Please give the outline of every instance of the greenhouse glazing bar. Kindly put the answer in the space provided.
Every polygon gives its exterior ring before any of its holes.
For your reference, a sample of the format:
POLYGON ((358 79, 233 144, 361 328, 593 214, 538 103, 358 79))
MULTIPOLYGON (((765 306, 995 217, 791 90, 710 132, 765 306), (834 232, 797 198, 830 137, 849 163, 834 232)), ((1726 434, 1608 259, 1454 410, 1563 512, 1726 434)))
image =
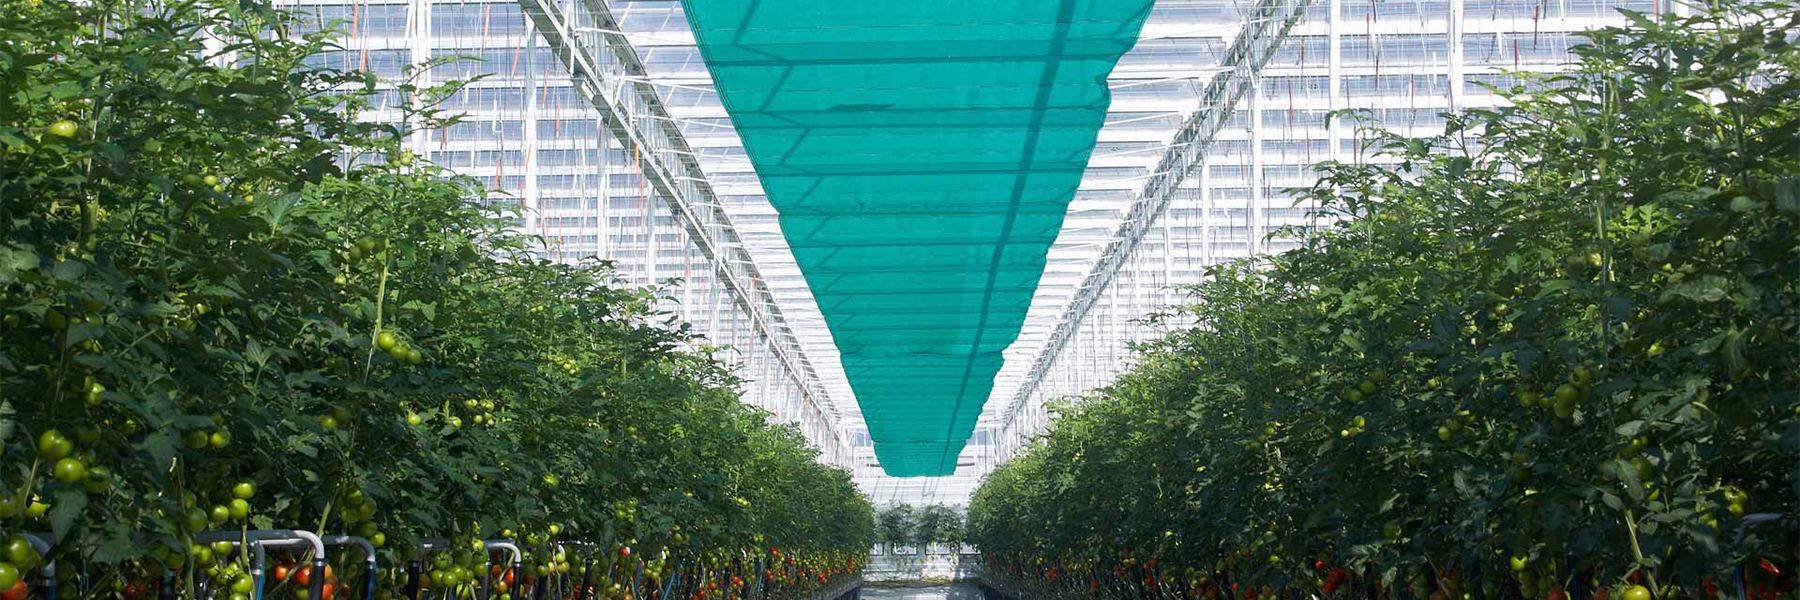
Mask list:
POLYGON ((831 435, 843 441, 842 418, 775 303, 773 295, 695 158, 695 154, 657 95, 640 60, 602 0, 529 0, 518 0, 523 11, 570 72, 576 89, 602 113, 604 122, 623 146, 638 153, 640 171, 669 206, 696 246, 716 268, 721 279, 768 342, 769 347, 790 371, 803 376, 804 397, 817 409, 831 416, 831 435))
POLYGON ((1134 255, 1143 237, 1166 210, 1187 179, 1201 165, 1214 138, 1232 116, 1240 100, 1254 91, 1260 70, 1276 52, 1296 22, 1304 15, 1312 0, 1260 0, 1246 17, 1246 24, 1226 50, 1220 65, 1229 69, 1218 74, 1200 92, 1200 107, 1190 115, 1170 142, 1169 149, 1160 160, 1092 268, 1077 287, 1076 297, 1068 304, 1051 335, 1033 361, 1024 381, 1008 404, 1002 422, 1010 421, 1050 370, 1054 362, 1123 265, 1134 255))

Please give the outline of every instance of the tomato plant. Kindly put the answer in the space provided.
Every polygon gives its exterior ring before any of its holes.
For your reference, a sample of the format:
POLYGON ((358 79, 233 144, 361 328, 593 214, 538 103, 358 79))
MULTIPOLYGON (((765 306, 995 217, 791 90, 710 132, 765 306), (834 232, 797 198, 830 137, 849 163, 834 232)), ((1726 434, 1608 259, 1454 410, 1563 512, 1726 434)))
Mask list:
POLYGON ((0 532, 9 535, 0 583, 16 571, 21 598, 49 560, 66 566, 65 596, 231 598, 249 571, 249 552, 198 533, 280 528, 364 537, 377 549, 379 570, 368 573, 357 548, 336 548, 322 580, 303 554, 278 558, 263 584, 281 594, 347 594, 371 580, 384 595, 400 594, 410 558, 447 561, 420 580, 440 590, 471 594, 488 559, 478 540, 510 537, 534 571, 512 593, 539 581, 573 590, 575 568, 560 542, 605 547, 588 583, 615 598, 694 594, 700 577, 757 568, 746 549, 778 544, 793 574, 781 595, 807 593, 852 577, 873 537, 873 512, 843 470, 822 465, 797 430, 739 402, 739 383, 706 344, 655 311, 658 289, 628 288, 606 263, 561 264, 539 259, 540 241, 515 233, 510 205, 481 203, 477 183, 401 151, 413 133, 457 122, 433 106, 464 82, 425 85, 411 76, 434 65, 416 65, 397 81, 310 65, 333 48, 333 31, 300 34, 294 16, 256 1, 156 4, 51 0, 0 0, 0 380, 0 532), (411 99, 396 120, 376 121, 371 110, 395 95, 411 99), (647 582, 677 574, 685 583, 652 593, 647 582), (18 533, 47 538, 51 551, 41 556, 18 533), (427 540, 449 540, 453 549, 426 551, 427 540))
POLYGON ((1800 138, 1800 53, 1791 36, 1800 18, 1789 6, 1729 1, 1684 16, 1629 14, 1631 26, 1592 31, 1571 71, 1503 90, 1506 107, 1452 115, 1444 135, 1422 139, 1368 132, 1402 168, 1327 163, 1317 184, 1298 193, 1338 217, 1319 229, 1292 231, 1300 248, 1282 255, 1214 267, 1175 313, 1192 324, 1144 347, 1136 367, 1108 386, 1052 407, 1059 417, 1018 456, 989 475, 970 504, 968 529, 988 560, 987 576, 1028 597, 1187 597, 1257 599, 1303 595, 1403 598, 1711 598, 1745 569, 1751 596, 1794 598, 1800 536, 1793 527, 1800 474, 1800 138))

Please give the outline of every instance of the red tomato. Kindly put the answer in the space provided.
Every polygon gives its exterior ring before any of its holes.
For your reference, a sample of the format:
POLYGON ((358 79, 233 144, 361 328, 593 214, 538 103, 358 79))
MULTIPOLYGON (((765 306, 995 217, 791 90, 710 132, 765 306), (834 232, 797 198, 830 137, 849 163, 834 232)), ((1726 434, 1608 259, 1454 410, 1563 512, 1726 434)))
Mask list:
POLYGON ((0 600, 24 600, 30 590, 22 578, 20 580, 16 580, 12 587, 0 593, 0 600))
POLYGON ((313 573, 313 567, 309 565, 303 566, 294 571, 292 579, 294 583, 301 587, 310 589, 310 585, 313 573))
POLYGON ((293 569, 293 564, 282 563, 284 564, 278 564, 274 569, 272 574, 277 581, 287 580, 293 569))

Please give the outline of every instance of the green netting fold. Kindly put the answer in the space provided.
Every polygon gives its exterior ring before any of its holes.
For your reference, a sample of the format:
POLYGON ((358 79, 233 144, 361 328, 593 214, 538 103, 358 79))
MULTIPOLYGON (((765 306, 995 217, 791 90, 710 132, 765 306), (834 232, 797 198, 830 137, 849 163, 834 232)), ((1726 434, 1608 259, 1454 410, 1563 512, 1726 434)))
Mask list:
POLYGON ((683 7, 725 107, 730 114, 834 339, 884 470, 894 476, 950 475, 1002 364, 1001 352, 1017 338, 1070 200, 1082 176, 1110 102, 1105 78, 1136 40, 1155 0, 921 0, 864 2, 833 0, 683 0, 683 7))

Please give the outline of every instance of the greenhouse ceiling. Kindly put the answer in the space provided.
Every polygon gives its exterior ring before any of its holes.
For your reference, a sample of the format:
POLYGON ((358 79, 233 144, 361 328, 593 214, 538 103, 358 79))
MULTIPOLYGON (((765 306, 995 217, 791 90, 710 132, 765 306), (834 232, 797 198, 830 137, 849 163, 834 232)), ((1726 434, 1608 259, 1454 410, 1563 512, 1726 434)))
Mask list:
POLYGON ((1004 407, 1133 197, 1185 116, 1198 108, 1197 88, 1215 73, 1226 43, 1244 23, 1243 9, 1226 0, 1169 0, 1117 3, 1014 2, 1004 6, 908 2, 904 13, 880 15, 881 7, 837 7, 835 15, 786 7, 751 14, 750 2, 702 2, 693 10, 674 0, 616 0, 609 3, 727 208, 850 430, 867 428, 883 468, 893 475, 948 475, 971 429, 1002 423, 1004 407), (986 289, 991 264, 997 291, 986 312, 976 304, 927 303, 895 292, 933 280, 986 289), (891 239, 909 229, 934 250, 888 265, 881 249, 829 248, 859 234, 891 239), (1025 167, 1026 131, 1043 81, 1059 81, 1042 110, 1043 131, 1025 167), (931 39, 926 25, 949 22, 985 31, 956 49, 931 39), (1064 9, 1081 16, 1065 31, 1055 74, 1044 73, 1058 28, 1050 24, 1064 9), (964 350, 939 357, 879 355, 882 343, 964 350), (883 211, 851 212, 876 182, 889 185, 883 211), (830 70, 825 58, 875 64, 857 79, 830 70), (968 101, 963 115, 911 113, 897 110, 909 101, 933 111, 968 101), (936 93, 910 92, 894 82, 929 74, 936 93), (1008 228, 998 206, 1012 206, 1013 180, 1019 180, 1019 210, 1008 228), (922 126, 922 118, 961 118, 962 127, 922 126), (820 26, 827 19, 861 19, 881 26, 820 26), (888 328, 939 327, 903 339, 888 328), (869 166, 902 171, 904 177, 867 175, 869 166), (994 252, 1000 230, 1010 231, 1009 251, 994 252), (934 64, 905 75, 887 65, 934 64), (932 58, 985 52, 983 61, 932 58), (904 184, 922 192, 893 199, 904 184), (956 208, 920 214, 934 203, 956 208), (796 123, 793 111, 815 111, 796 123), (810 193, 793 191, 819 183, 810 193))

